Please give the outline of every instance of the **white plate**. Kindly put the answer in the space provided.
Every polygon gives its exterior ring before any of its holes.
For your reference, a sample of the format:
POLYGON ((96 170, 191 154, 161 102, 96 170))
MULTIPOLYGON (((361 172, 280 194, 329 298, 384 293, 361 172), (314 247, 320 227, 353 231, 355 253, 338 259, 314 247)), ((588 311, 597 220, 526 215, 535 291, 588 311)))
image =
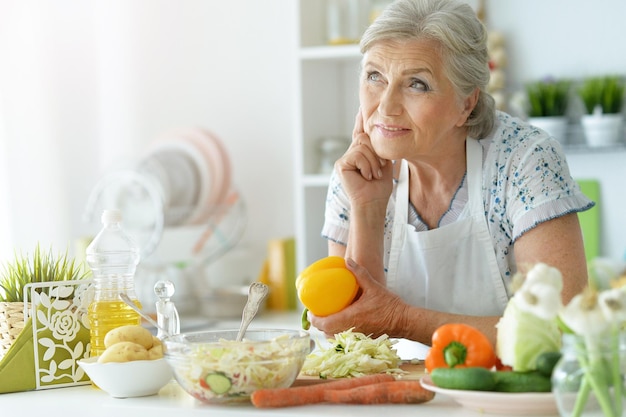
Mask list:
POLYGON ((164 204, 166 225, 173 226, 184 224, 198 204, 202 189, 207 184, 200 184, 207 178, 201 177, 203 173, 197 165, 198 161, 192 157, 197 152, 189 146, 181 146, 177 143, 169 143, 165 142, 155 147, 138 163, 138 170, 155 178, 162 188, 164 204))
POLYGON ((91 220, 105 209, 112 207, 116 207, 122 211, 124 219, 124 227, 133 237, 140 248, 142 259, 153 252, 161 239, 164 222, 164 206, 160 187, 152 178, 134 170, 116 170, 103 177, 96 185, 89 197, 86 207, 86 212, 91 220))
POLYGON ((195 145, 205 157, 207 164, 212 170, 215 181, 211 195, 204 207, 204 212, 201 218, 201 222, 207 222, 215 210, 217 211, 226 204, 226 198, 231 188, 231 165, 228 153, 220 139, 207 130, 196 128, 187 131, 185 138, 195 145))
POLYGON ((200 218, 211 196, 216 185, 216 174, 201 149, 187 138, 189 129, 180 129, 166 133, 157 139, 151 149, 151 154, 166 152, 177 152, 187 156, 193 162, 198 174, 198 179, 197 187, 198 193, 194 196, 195 206, 191 208, 190 213, 182 224, 201 224, 200 218))
POLYGON ((446 389, 440 388, 433 384, 430 376, 426 375, 421 379, 421 383, 424 388, 434 392, 449 396, 463 407, 483 413, 492 414, 515 415, 558 415, 558 411, 555 399, 553 393, 510 393, 446 389))
POLYGON ((421 343, 407 339, 394 339, 394 348, 401 359, 406 360, 411 360, 416 359, 423 360, 427 355, 430 347, 421 343))

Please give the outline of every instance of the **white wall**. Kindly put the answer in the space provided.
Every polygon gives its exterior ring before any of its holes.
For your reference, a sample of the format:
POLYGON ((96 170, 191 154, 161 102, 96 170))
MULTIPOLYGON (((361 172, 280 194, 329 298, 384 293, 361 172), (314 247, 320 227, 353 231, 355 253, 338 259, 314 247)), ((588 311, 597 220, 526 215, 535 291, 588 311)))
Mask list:
POLYGON ((623 42, 626 37, 626 28, 624 24, 626 13, 626 2, 619 0, 600 0, 592 2, 584 0, 486 0, 487 6, 486 23, 490 29, 497 30, 504 34, 508 46, 509 58, 508 74, 511 86, 518 86, 523 82, 548 76, 579 77, 604 73, 626 74, 626 47, 623 42))
POLYGON ((0 147, 0 166, 8 179, 3 207, 13 220, 4 236, 10 235, 12 246, 1 258, 12 256, 13 247, 30 252, 37 241, 62 249, 73 244, 74 238, 97 231, 98 224, 86 224, 81 217, 90 191, 104 173, 135 161, 156 137, 174 128, 200 126, 210 129, 224 141, 234 166, 234 181, 246 202, 250 216, 242 246, 255 253, 248 265, 254 275, 258 272, 268 238, 292 236, 293 228, 291 110, 293 78, 294 1, 286 0, 241 1, 191 0, 177 1, 157 0, 0 0, 0 102, 3 108, 0 141, 4 135, 9 145, 0 147))
MULTIPOLYGON (((0 118, 0 139, 9 137, 11 146, 0 146, 0 170, 9 181, 0 184, 4 194, 0 209, 15 219, 0 232, 10 236, 13 247, 30 250, 37 241, 65 247, 74 239, 94 230, 82 221, 82 211, 90 189, 107 169, 136 157, 156 136, 174 127, 201 125, 214 131, 225 141, 235 168, 234 178, 247 202, 251 218, 241 247, 253 253, 245 267, 256 272, 269 238, 293 235, 294 228, 292 162, 294 44, 298 35, 293 21, 295 0, 185 0, 181 1, 153 0, 0 0, 0 118)), ((591 3, 581 0, 488 0, 488 25, 506 34, 509 58, 509 88, 517 88, 525 80, 546 76, 579 76, 603 72, 626 72, 626 24, 626 1, 602 0, 591 3)), ((626 178, 622 155, 571 155, 572 171, 576 176, 598 177, 606 187, 604 245, 608 254, 621 257, 626 247, 622 209, 626 203, 618 178, 626 178)))

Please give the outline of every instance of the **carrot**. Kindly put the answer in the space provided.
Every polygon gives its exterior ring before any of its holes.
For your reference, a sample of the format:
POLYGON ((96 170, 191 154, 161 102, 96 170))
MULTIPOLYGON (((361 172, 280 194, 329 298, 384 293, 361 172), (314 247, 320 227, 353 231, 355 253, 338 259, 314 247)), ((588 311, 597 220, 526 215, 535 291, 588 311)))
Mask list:
POLYGON ((393 381, 395 380, 394 376, 387 374, 375 374, 358 377, 335 380, 326 383, 278 389, 262 389, 255 391, 251 394, 251 401, 253 405, 259 408, 271 408, 297 406, 320 403, 325 401, 325 392, 328 391, 348 389, 370 384, 393 381))
POLYGON ((427 402, 434 398, 435 393, 423 388, 419 380, 397 380, 399 381, 385 382, 349 389, 325 391, 324 396, 325 401, 330 403, 355 404, 375 404, 392 403, 415 404, 427 402))

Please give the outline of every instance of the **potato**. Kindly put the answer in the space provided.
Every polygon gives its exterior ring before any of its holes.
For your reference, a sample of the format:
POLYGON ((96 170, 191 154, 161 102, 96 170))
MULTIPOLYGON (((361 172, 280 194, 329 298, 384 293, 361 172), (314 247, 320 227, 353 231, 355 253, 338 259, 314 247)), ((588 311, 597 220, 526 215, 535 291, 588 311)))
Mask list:
POLYGON ((152 336, 153 343, 152 347, 155 348, 153 347, 161 346, 162 344, 161 340, 155 336, 152 336))
POLYGON ((107 348, 105 350, 98 360, 99 363, 118 362, 125 362, 137 360, 149 360, 149 354, 147 349, 143 345, 128 341, 123 341, 114 344, 107 348))
POLYGON ((153 344, 153 336, 149 330, 139 325, 124 325, 111 330, 105 335, 104 342, 105 348, 109 348, 119 342, 123 341, 136 343, 144 347, 146 350, 151 348, 153 344))
POLYGON ((152 360, 163 358, 163 349, 161 344, 153 346, 151 349, 148 350, 149 359, 152 360))
POLYGON ((153 336, 153 345, 149 350, 148 348, 149 357, 151 360, 163 358, 163 348, 161 340, 155 336, 153 336))

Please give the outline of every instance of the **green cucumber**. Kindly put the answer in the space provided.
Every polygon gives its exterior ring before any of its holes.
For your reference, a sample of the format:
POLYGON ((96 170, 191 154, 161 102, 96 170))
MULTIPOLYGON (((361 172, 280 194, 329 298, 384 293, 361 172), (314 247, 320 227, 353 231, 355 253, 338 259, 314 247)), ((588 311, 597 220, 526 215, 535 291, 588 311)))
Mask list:
POLYGON ((551 391, 551 378, 538 371, 529 371, 525 372, 511 371, 492 371, 486 368, 481 367, 449 368, 442 367, 432 370, 430 374, 432 380, 435 385, 441 388, 461 390, 487 391, 510 392, 547 392, 551 391))
POLYGON ((227 393, 230 389, 232 385, 231 380, 227 376, 219 372, 214 373, 210 373, 205 376, 204 380, 211 391, 219 395, 227 393))
POLYGON ((527 371, 523 372, 517 371, 499 371, 494 372, 495 382, 495 391, 504 392, 550 392, 552 387, 550 377, 546 376, 538 371, 527 371))
POLYGON ((486 368, 480 367, 450 368, 443 367, 434 369, 429 373, 434 384, 438 387, 449 389, 464 390, 493 391, 496 385, 496 381, 493 372, 486 368))
POLYGON ((562 355, 559 351, 555 352, 545 352, 538 356, 536 363, 536 370, 545 376, 551 377, 553 370, 557 363, 560 359, 562 355))

